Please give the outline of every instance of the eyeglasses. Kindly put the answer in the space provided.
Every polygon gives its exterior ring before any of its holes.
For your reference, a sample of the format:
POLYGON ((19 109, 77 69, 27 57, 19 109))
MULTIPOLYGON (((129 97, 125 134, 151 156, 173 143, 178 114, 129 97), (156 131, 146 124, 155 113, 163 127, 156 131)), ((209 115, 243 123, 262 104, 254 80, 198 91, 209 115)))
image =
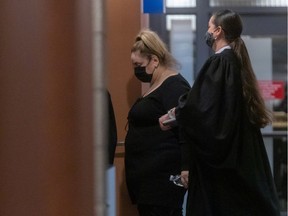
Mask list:
POLYGON ((179 175, 177 175, 173 176, 175 175, 170 175, 169 181, 171 181, 176 185, 180 187, 184 187, 184 186, 181 180, 181 176, 179 175))

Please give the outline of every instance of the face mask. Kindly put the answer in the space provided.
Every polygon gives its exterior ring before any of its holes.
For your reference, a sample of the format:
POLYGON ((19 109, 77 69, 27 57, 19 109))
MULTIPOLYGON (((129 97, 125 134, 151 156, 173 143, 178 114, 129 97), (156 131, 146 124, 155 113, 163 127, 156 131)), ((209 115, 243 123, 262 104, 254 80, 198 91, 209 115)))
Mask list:
POLYGON ((207 31, 204 37, 206 44, 210 47, 212 47, 215 41, 215 38, 213 38, 213 33, 210 33, 207 31))
POLYGON ((145 82, 151 82, 153 74, 148 74, 146 71, 146 66, 142 67, 143 66, 139 66, 134 68, 134 73, 135 75, 140 81, 145 82))

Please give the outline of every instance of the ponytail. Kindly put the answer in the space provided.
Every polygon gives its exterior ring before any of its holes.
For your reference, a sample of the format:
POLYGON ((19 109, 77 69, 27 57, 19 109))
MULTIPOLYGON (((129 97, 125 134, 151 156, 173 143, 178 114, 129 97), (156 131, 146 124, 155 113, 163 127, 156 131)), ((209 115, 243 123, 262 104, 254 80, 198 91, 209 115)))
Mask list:
POLYGON ((271 123, 272 118, 271 116, 271 112, 267 110, 263 99, 260 93, 257 80, 253 70, 249 55, 244 42, 239 36, 230 45, 234 51, 240 61, 241 65, 241 77, 243 85, 243 94, 246 105, 246 109, 250 122, 255 125, 262 128, 266 126, 267 124, 271 123))

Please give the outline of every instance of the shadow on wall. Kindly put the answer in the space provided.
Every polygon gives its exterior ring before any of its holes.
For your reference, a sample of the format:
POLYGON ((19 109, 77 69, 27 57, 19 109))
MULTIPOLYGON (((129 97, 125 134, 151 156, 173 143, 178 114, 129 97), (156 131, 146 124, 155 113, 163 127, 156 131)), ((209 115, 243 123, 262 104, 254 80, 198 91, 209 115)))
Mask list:
POLYGON ((116 210, 116 215, 119 216, 134 216, 138 215, 137 211, 136 206, 132 205, 128 192, 126 184, 125 174, 124 159, 125 154, 124 149, 125 149, 123 144, 119 143, 116 149, 115 159, 116 173, 116 195, 117 199, 116 210))
MULTIPOLYGON (((127 100, 129 108, 132 107, 132 106, 139 97, 141 97, 141 83, 132 73, 131 71, 131 75, 130 80, 129 78, 126 88, 127 86, 127 100)), ((132 69, 131 70, 132 72, 132 69)))
POLYGON ((127 199, 121 199, 120 201, 119 216, 133 216, 138 215, 138 214, 137 210, 136 205, 133 205, 130 199, 126 185, 125 172, 125 170, 124 169, 122 173, 123 177, 123 180, 120 186, 120 190, 121 196, 122 198, 127 197, 127 199))

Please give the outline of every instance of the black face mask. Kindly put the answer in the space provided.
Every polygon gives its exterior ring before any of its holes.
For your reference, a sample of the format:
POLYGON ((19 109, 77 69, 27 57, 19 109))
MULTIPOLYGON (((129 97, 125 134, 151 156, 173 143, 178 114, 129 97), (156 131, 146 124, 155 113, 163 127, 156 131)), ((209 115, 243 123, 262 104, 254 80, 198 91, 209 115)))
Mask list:
POLYGON ((206 44, 210 47, 212 47, 215 41, 215 38, 213 38, 213 33, 210 33, 207 31, 204 37, 206 44))
POLYGON ((134 68, 134 73, 135 75, 140 81, 145 82, 151 82, 153 74, 148 74, 146 71, 146 66, 142 67, 143 66, 139 66, 134 68))

